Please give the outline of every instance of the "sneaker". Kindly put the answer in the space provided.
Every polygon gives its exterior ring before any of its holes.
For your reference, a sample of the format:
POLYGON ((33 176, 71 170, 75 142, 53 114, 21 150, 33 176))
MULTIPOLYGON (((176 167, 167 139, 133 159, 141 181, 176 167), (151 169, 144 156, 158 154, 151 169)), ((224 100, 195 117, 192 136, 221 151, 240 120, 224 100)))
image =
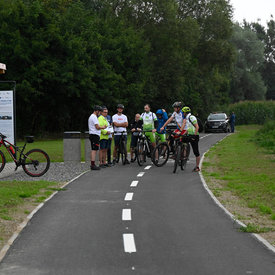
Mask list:
POLYGON ((130 164, 130 163, 127 158, 125 161, 125 164, 130 164))
POLYGON ((100 164, 99 167, 101 168, 105 168, 107 167, 103 164, 100 164))
POLYGON ((100 167, 99 167, 95 165, 93 165, 92 167, 91 165, 91 170, 100 170, 100 167))
POLYGON ((196 167, 191 171, 196 172, 200 172, 200 168, 198 167, 196 167))
POLYGON ((104 166, 108 168, 109 167, 110 167, 112 166, 108 164, 104 164, 104 166))
POLYGON ((114 164, 112 162, 108 162, 108 165, 111 166, 114 164))
POLYGON ((131 159, 131 163, 134 163, 136 161, 133 159, 131 159))

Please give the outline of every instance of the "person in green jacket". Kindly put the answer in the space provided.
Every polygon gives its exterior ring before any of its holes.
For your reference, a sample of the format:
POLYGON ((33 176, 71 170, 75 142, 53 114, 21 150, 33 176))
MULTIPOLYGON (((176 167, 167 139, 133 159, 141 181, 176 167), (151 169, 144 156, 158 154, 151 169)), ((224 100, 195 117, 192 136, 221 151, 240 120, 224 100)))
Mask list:
POLYGON ((110 126, 107 119, 108 111, 107 107, 102 107, 102 110, 101 115, 98 119, 100 127, 101 126, 106 126, 106 129, 102 129, 101 131, 100 140, 100 150, 99 154, 100 168, 105 168, 110 166, 106 163, 108 144, 109 135, 111 134, 111 133, 109 129, 110 126))

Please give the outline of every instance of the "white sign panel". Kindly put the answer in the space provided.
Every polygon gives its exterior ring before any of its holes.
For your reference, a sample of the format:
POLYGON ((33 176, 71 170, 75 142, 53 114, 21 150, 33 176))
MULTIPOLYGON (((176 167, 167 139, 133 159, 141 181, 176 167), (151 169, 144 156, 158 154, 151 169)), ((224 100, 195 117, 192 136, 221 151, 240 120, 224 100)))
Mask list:
POLYGON ((6 136, 8 141, 14 144, 15 140, 14 131, 14 122, 15 124, 14 118, 14 104, 13 91, 0 91, 0 132, 6 136))

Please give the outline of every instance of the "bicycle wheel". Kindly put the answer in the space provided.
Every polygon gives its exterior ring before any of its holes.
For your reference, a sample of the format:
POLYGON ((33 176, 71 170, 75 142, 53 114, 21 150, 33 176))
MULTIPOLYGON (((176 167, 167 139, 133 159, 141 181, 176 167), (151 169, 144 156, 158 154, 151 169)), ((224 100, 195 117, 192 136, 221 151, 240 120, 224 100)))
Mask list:
POLYGON ((4 169, 6 162, 5 156, 4 155, 2 151, 0 151, 0 172, 4 169))
POLYGON ((174 166, 173 173, 176 173, 176 171, 180 161, 181 153, 182 149, 181 145, 178 145, 176 148, 175 153, 175 157, 174 166))
POLYGON ((170 153, 168 144, 165 142, 164 142, 157 145, 153 152, 153 159, 152 157, 153 162, 157 167, 161 167, 165 165, 167 163, 169 156, 170 153))
POLYGON ((126 163, 127 155, 127 151, 125 142, 122 142, 121 145, 121 156, 122 164, 125 165, 126 163))
POLYGON ((188 150, 188 145, 190 144, 184 144, 183 147, 181 155, 181 161, 180 159, 181 166, 181 170, 185 170, 186 166, 190 151, 190 146, 188 150), (188 151, 189 149, 189 153, 188 151))
POLYGON ((143 166, 143 165, 146 160, 146 152, 144 151, 145 147, 144 145, 144 141, 139 141, 137 145, 137 161, 139 166, 143 166))
POLYGON ((50 160, 48 154, 42 150, 38 149, 33 149, 24 154, 24 158, 22 166, 25 173, 32 177, 39 177, 45 174, 48 170, 50 166, 50 160))

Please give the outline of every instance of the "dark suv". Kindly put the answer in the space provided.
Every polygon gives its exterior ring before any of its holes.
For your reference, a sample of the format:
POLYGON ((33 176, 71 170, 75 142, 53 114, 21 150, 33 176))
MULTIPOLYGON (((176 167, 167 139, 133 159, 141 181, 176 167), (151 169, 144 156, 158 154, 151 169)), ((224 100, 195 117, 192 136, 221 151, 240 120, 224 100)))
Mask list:
POLYGON ((206 133, 209 132, 225 132, 230 132, 229 120, 226 114, 224 113, 211 113, 206 120, 204 128, 206 133))

